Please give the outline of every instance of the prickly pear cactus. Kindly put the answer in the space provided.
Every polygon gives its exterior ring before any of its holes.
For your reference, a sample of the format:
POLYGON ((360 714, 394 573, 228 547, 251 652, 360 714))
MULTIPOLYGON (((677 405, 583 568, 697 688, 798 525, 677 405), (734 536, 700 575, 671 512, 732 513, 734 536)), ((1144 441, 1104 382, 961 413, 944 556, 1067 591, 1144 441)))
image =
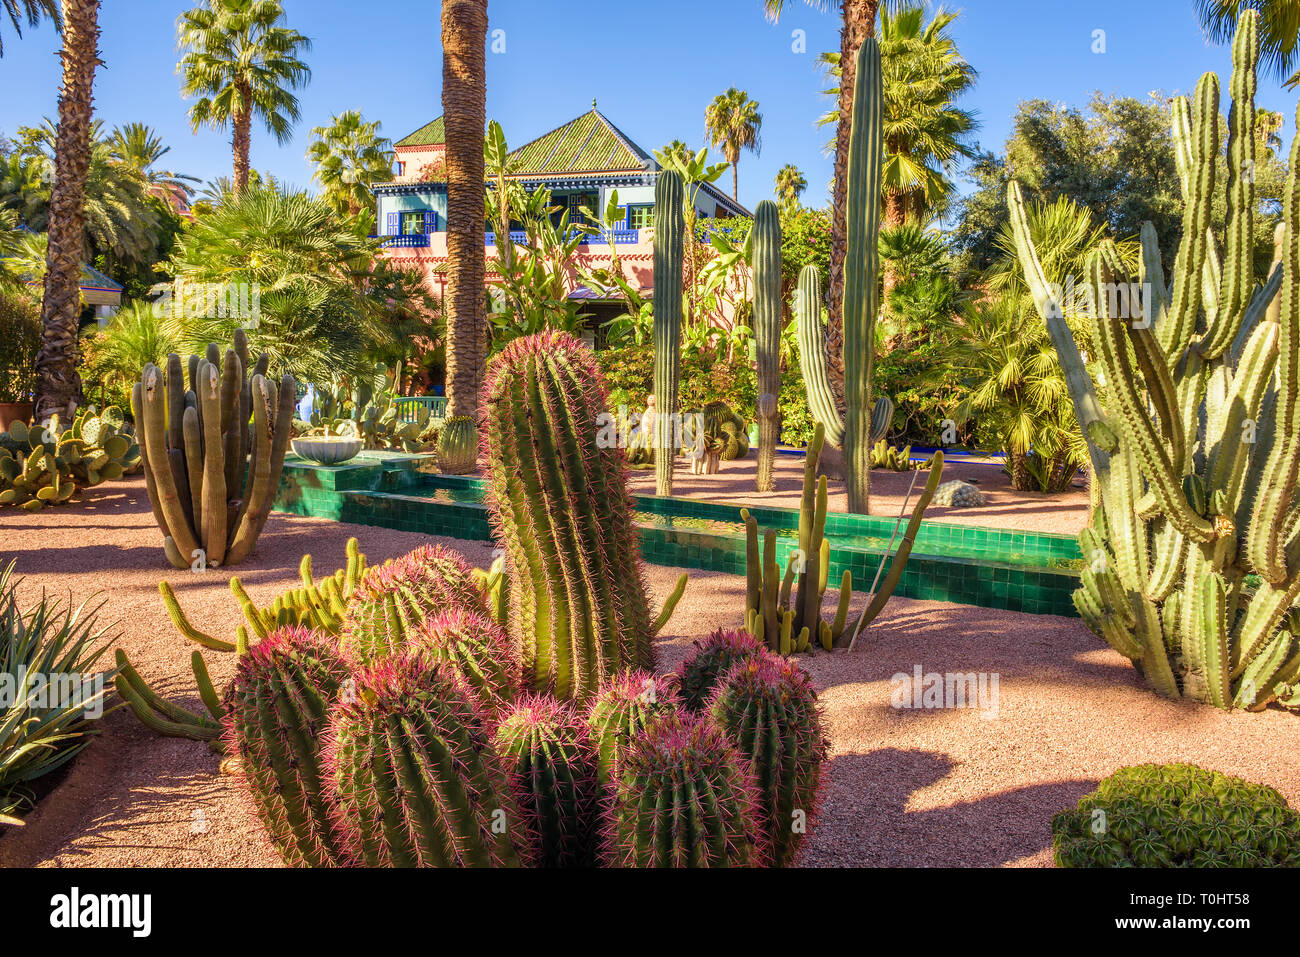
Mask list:
POLYGON ((1088 279, 1093 307, 1090 351, 1107 388, 1100 394, 1034 249, 1019 184, 1011 183, 1008 198, 1021 265, 1065 370, 1078 419, 1089 442, 1093 470, 1094 520, 1080 537, 1086 563, 1074 602, 1086 624, 1135 664, 1156 692, 1232 708, 1260 709, 1272 701, 1294 702, 1300 678, 1300 611, 1300 522, 1296 521, 1297 480, 1300 476, 1300 223, 1300 137, 1293 144, 1272 273, 1259 288, 1252 267, 1254 222, 1260 202, 1254 178, 1256 74, 1259 54, 1257 14, 1244 11, 1233 47, 1227 183, 1215 183, 1220 154, 1219 78, 1211 72, 1202 77, 1192 98, 1173 101, 1173 132, 1185 203, 1182 239, 1172 276, 1166 282, 1153 226, 1143 225, 1141 285, 1146 295, 1133 304, 1130 283, 1113 244, 1105 243, 1090 261, 1088 279), (1228 216, 1224 237, 1209 231, 1217 191, 1226 197, 1228 216))
POLYGON ((119 479, 140 467, 140 449, 119 410, 110 406, 101 417, 92 407, 78 413, 70 429, 64 430, 57 414, 44 426, 29 426, 21 422, 13 422, 8 431, 0 434, 0 505, 14 505, 29 511, 37 511, 46 506, 66 503, 80 489, 119 479))

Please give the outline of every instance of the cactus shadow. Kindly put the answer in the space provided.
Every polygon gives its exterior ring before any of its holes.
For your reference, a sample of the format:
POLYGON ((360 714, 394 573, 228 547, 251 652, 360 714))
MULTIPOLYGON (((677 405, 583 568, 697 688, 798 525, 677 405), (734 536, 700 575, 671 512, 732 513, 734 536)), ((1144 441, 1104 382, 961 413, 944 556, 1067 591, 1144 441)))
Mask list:
POLYGON ((939 807, 909 808, 909 804, 930 803, 924 792, 955 772, 970 775, 945 754, 910 749, 884 748, 868 752, 837 755, 827 764, 821 822, 812 832, 804 863, 811 866, 936 867, 995 867, 1051 849, 1051 818, 1056 812, 1075 806, 1078 800, 1097 786, 1097 779, 1070 779, 1024 785, 969 799, 958 798, 939 807))

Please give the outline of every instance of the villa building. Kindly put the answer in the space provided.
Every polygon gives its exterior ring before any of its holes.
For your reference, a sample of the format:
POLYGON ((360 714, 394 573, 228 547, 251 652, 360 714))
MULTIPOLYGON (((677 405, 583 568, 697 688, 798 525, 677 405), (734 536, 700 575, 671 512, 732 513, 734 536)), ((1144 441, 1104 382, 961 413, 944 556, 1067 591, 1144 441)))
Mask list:
MULTIPOLYGON (((582 221, 578 209, 604 210, 614 190, 626 217, 613 236, 622 270, 630 283, 648 293, 653 287, 653 231, 654 189, 660 167, 651 154, 636 144, 595 108, 511 152, 511 177, 530 191, 542 187, 549 189, 554 203, 569 208, 572 222, 582 221)), ((435 296, 445 292, 447 251, 444 123, 441 116, 396 143, 395 181, 375 187, 379 231, 388 238, 386 256, 399 263, 422 270, 435 296)), ((701 219, 752 215, 742 205, 707 183, 698 190, 695 203, 701 219)), ((590 236, 579 249, 578 260, 586 268, 607 268, 611 265, 610 236, 590 236)), ((585 300, 585 308, 595 316, 602 312, 603 291, 587 289, 571 276, 570 296, 585 300)), ((492 268, 497 255, 493 225, 488 223, 485 248, 489 285, 498 279, 492 268)), ((514 241, 524 241, 523 230, 510 234, 514 241)))

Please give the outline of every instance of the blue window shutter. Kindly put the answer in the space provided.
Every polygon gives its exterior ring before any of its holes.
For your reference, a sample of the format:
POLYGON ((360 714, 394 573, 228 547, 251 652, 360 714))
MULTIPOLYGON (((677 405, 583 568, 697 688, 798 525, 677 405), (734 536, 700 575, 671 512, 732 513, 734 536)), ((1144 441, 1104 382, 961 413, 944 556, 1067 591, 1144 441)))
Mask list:
POLYGON ((629 219, 630 215, 630 205, 625 205, 620 208, 623 215, 623 228, 630 228, 631 226, 629 219))
POLYGON ((389 212, 387 215, 387 235, 399 235, 399 212, 389 212))
POLYGON ((426 210, 424 213, 424 234, 430 234, 436 231, 436 212, 432 210, 426 210))

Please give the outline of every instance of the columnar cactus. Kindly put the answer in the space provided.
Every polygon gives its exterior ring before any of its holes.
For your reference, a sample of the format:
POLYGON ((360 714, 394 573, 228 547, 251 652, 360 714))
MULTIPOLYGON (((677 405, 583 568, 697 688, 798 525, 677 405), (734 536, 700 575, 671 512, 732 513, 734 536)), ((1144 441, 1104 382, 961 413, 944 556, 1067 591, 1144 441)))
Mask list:
POLYGON ((824 426, 818 422, 807 452, 798 531, 798 547, 790 552, 783 572, 776 559, 777 533, 769 529, 763 536, 761 557, 757 523, 746 508, 740 511, 747 533, 747 582, 744 628, 773 651, 784 655, 807 650, 815 640, 827 651, 838 645, 848 644, 879 614, 897 586, 909 557, 924 514, 942 478, 945 457, 937 450, 932 459, 927 483, 918 499, 906 529, 884 577, 861 615, 850 625, 847 618, 853 587, 852 571, 845 569, 841 577, 838 608, 832 622, 822 619, 821 608, 828 581, 831 545, 825 537, 828 496, 826 476, 818 476, 818 462, 824 442, 824 426))
MULTIPOLYGON (((809 408, 815 421, 824 426, 826 442, 837 449, 844 445, 845 426, 834 396, 827 368, 825 336, 821 321, 822 301, 818 268, 810 263, 801 270, 797 286, 795 303, 800 361, 809 408)), ((871 410, 870 440, 873 447, 884 439, 891 425, 895 407, 893 401, 886 395, 875 400, 871 410)))
POLYGON ((239 659, 225 717, 227 751, 237 756, 257 813, 286 862, 292 866, 333 866, 341 862, 341 846, 327 808, 321 747, 331 703, 349 673, 328 640, 303 628, 287 628, 272 633, 239 659))
POLYGON ((595 751, 588 739, 586 725, 570 705, 547 696, 529 696, 516 703, 502 719, 494 734, 494 748, 515 771, 520 790, 520 800, 533 822, 539 843, 538 864, 543 867, 587 867, 596 865, 600 795, 597 784, 595 751))
POLYGON ((262 357, 249 375, 246 338, 240 329, 222 361, 215 346, 210 347, 205 358, 191 356, 189 389, 179 355, 169 355, 166 374, 151 363, 146 366, 132 396, 151 506, 164 536, 164 551, 174 567, 188 570, 197 559, 208 565, 238 565, 250 554, 271 511, 291 433, 296 392, 294 377, 286 374, 277 385, 266 377, 266 356, 262 357))
POLYGON ((446 420, 439 434, 437 449, 438 468, 442 472, 450 474, 468 474, 476 471, 479 446, 478 432, 473 419, 467 416, 454 416, 446 420))
POLYGON ((352 860, 369 867, 473 867, 518 866, 529 861, 533 831, 515 799, 513 777, 492 749, 487 720, 474 695, 452 671, 417 655, 387 659, 372 669, 361 669, 354 674, 355 688, 341 698, 331 717, 324 758, 332 781, 331 802, 337 830, 352 860))
POLYGON ((620 450, 599 438, 596 424, 608 402, 592 352, 567 333, 547 332, 514 340, 491 362, 485 394, 487 443, 491 466, 489 505, 498 541, 505 547, 508 558, 511 636, 521 650, 526 686, 565 699, 589 700, 609 676, 627 667, 653 667, 652 627, 620 450))
POLYGON ((1018 183, 1009 186, 1009 206, 1021 264, 1062 363, 1093 463, 1094 520, 1080 538, 1086 563, 1074 604, 1090 627, 1134 663, 1158 694, 1209 702, 1221 708, 1261 708, 1276 699, 1299 706, 1300 530, 1292 506, 1300 470, 1300 195, 1300 138, 1293 145, 1273 270, 1263 287, 1254 288, 1252 234, 1259 202, 1253 174, 1256 69, 1258 60, 1257 14, 1244 11, 1233 47, 1232 108, 1228 118, 1227 229, 1221 246, 1209 232, 1220 152, 1219 79, 1211 72, 1200 79, 1192 102, 1180 97, 1173 104, 1175 150, 1185 198, 1182 239, 1170 285, 1166 283, 1152 226, 1141 229, 1144 303, 1134 303, 1114 246, 1106 242, 1090 261, 1094 353, 1107 388, 1103 403, 1036 253, 1018 183))
POLYGON ((678 716, 650 723, 627 747, 614 783, 613 799, 607 816, 605 862, 615 867, 702 867, 763 866, 767 860, 757 796, 748 768, 725 734, 708 719, 678 716))
POLYGON ((695 641, 695 652, 681 664, 677 673, 680 696, 684 707, 692 711, 699 710, 707 703, 719 681, 728 674, 734 665, 754 657, 763 655, 767 649, 746 630, 719 628, 702 641, 695 641))
POLYGON ((739 662, 722 678, 708 707, 709 716, 727 735, 750 763, 759 795, 760 811, 773 866, 787 866, 795 862, 804 836, 817 817, 823 764, 828 748, 815 691, 807 674, 794 662, 763 653, 739 662))
POLYGON ((757 472, 757 492, 769 492, 775 489, 773 470, 779 433, 780 350, 782 321, 781 267, 781 230, 778 206, 773 202, 764 200, 757 205, 752 235, 752 264, 754 287, 754 332, 757 360, 757 417, 759 429, 759 442, 757 472))
POLYGON ((598 779, 602 789, 608 788, 614 780, 624 749, 651 722, 678 713, 680 702, 672 683, 664 677, 656 677, 645 671, 631 670, 616 675, 604 686, 589 707, 586 718, 590 740, 596 751, 598 779))
POLYGON ((519 694, 519 668, 514 650, 504 629, 488 617, 461 606, 452 606, 419 622, 407 636, 407 647, 422 654, 433 662, 445 664, 458 674, 489 710, 499 709, 519 694))
POLYGON ((457 551, 438 545, 429 545, 370 569, 358 583, 348 603, 342 627, 342 647, 349 656, 358 662, 367 663, 402 650, 409 644, 410 636, 425 619, 452 608, 462 607, 486 618, 487 609, 483 593, 475 581, 472 570, 457 551))
POLYGON ((656 182, 655 192, 654 265, 655 278, 653 324, 655 348, 655 360, 653 384, 656 408, 656 428, 654 444, 656 451, 656 495, 667 496, 672 494, 676 439, 672 427, 678 408, 680 345, 683 309, 684 205, 684 186, 680 175, 674 170, 662 170, 656 182))

